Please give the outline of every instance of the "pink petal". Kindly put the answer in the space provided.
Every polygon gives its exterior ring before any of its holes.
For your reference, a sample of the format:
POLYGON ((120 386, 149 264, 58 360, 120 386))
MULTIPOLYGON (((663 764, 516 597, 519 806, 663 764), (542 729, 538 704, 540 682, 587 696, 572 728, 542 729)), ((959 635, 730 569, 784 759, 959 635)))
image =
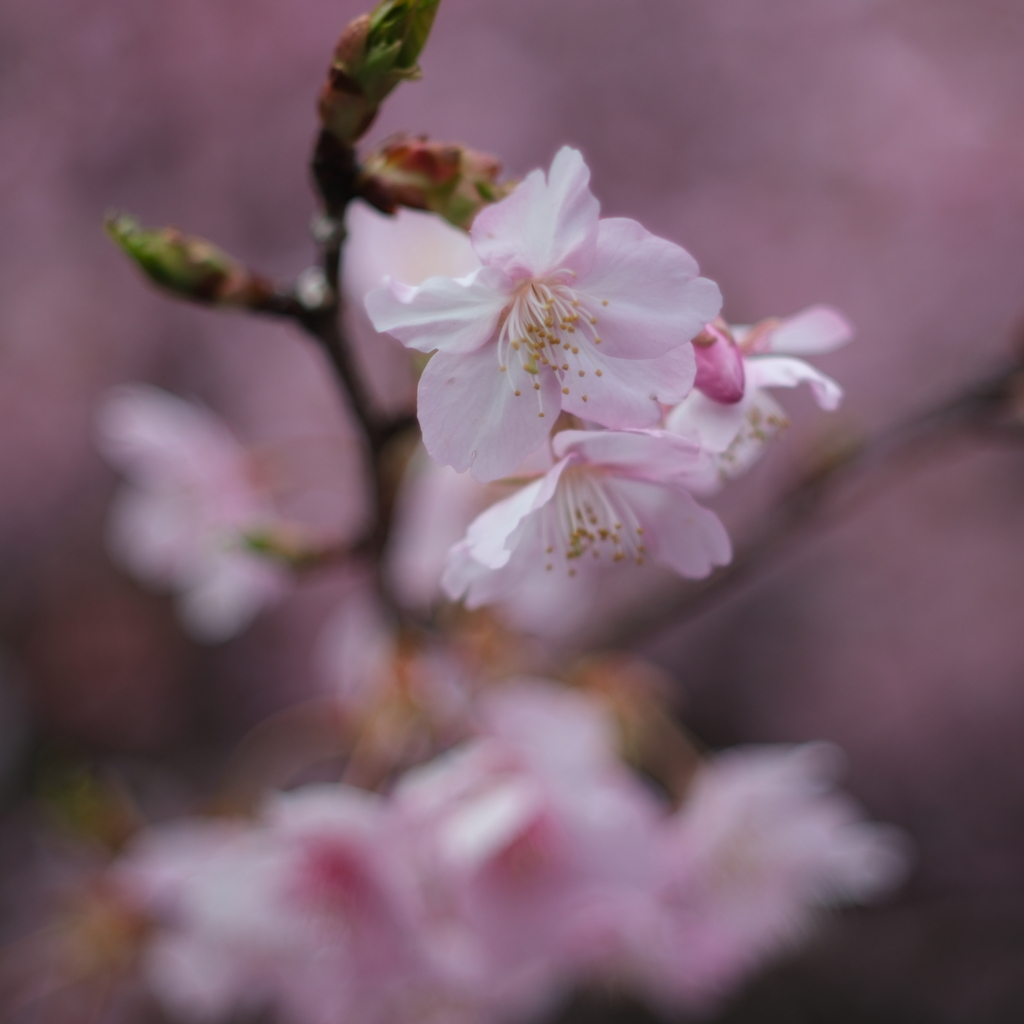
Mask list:
POLYGON ((499 273, 480 270, 462 278, 432 277, 415 287, 392 280, 366 294, 365 308, 375 330, 392 334, 408 347, 427 353, 436 350, 452 353, 467 353, 478 349, 493 337, 509 294, 508 282, 499 273))
POLYGON ((543 171, 533 170, 504 200, 482 210, 474 220, 471 237, 474 249, 484 264, 499 268, 514 278, 539 277, 561 268, 574 256, 573 265, 582 268, 589 264, 598 229, 599 204, 588 188, 590 173, 578 151, 564 146, 556 155, 546 181, 543 171))
POLYGON ((794 387, 802 383, 809 383, 818 406, 830 412, 838 407, 843 396, 842 388, 831 378, 821 373, 809 364, 801 360, 782 356, 766 356, 747 359, 746 368, 749 389, 773 387, 794 387))
POLYGON ((440 351, 428 363, 419 383, 419 418, 426 450, 436 461, 460 471, 469 470, 477 480, 491 481, 513 473, 526 455, 542 446, 560 411, 558 382, 552 373, 530 375, 514 360, 505 372, 500 371, 496 350, 489 347, 457 357, 440 351))
POLYGON ((829 306, 816 305, 786 319, 770 336, 768 342, 768 351, 797 355, 819 354, 833 351, 848 343, 853 337, 853 327, 843 315, 829 306))
POLYGON ((689 393, 693 385, 695 370, 694 350, 690 344, 684 344, 656 359, 621 359, 607 358, 604 352, 593 346, 581 347, 575 362, 587 373, 583 379, 569 375, 564 386, 569 386, 569 394, 562 397, 562 410, 614 429, 652 427, 662 419, 662 406, 676 404, 689 393))
MULTIPOLYGON (((471 556, 487 568, 496 569, 505 565, 509 560, 511 552, 507 542, 524 517, 534 510, 545 484, 545 478, 540 478, 509 497, 496 503, 482 513, 469 526, 466 536, 471 556)), ((557 468, 559 476, 563 466, 561 462, 557 468)))
POLYGON ((680 481, 702 466, 702 451, 693 441, 675 434, 661 431, 579 431, 567 430, 554 435, 552 447, 557 457, 576 453, 592 465, 607 467, 618 475, 633 479, 660 482, 669 480, 680 481))
POLYGON ((743 426, 749 402, 726 404, 718 402, 695 390, 669 413, 666 419, 666 430, 692 439, 709 452, 720 453, 727 449, 743 426))
POLYGON ((728 563, 732 556, 731 544, 726 530, 715 514, 699 505, 688 492, 645 482, 619 479, 606 484, 622 492, 644 527, 646 545, 654 559, 688 578, 699 579, 708 576, 714 568, 728 563))
POLYGON ((600 220, 595 257, 589 270, 570 283, 584 307, 597 321, 595 328, 604 350, 613 358, 653 359, 693 339, 721 310, 721 294, 716 283, 698 276, 698 265, 683 248, 649 233, 636 221, 620 218, 600 220))

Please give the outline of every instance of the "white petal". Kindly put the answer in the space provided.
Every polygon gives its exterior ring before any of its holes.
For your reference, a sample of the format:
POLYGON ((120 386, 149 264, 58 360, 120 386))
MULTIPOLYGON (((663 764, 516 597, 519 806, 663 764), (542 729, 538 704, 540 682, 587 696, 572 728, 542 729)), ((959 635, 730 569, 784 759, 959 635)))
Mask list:
POLYGON ((555 157, 546 181, 542 171, 534 170, 502 201, 486 208, 477 215, 471 233, 473 248, 485 265, 497 267, 515 278, 544 276, 563 267, 572 259, 574 267, 582 268, 588 265, 598 230, 599 203, 588 188, 590 173, 578 151, 564 146, 555 157))
POLYGON ((689 493, 680 489, 660 486, 648 482, 616 480, 608 484, 624 494, 644 528, 646 545, 656 560, 688 578, 699 579, 708 576, 715 567, 727 564, 732 556, 731 544, 725 528, 715 514, 699 505, 689 493))
POLYGON ((601 220, 593 266, 571 283, 584 309, 597 320, 594 329, 602 340, 602 348, 611 357, 623 359, 654 359, 692 340, 721 310, 721 294, 715 282, 699 277, 697 264, 691 255, 679 246, 653 235, 636 222, 622 217, 601 220))
POLYGON ((701 448, 690 439, 665 431, 578 431, 569 430, 559 432, 553 440, 552 446, 556 456, 564 456, 576 452, 591 465, 606 467, 628 478, 656 481, 682 481, 691 472, 700 471, 702 464, 701 448))
POLYGON ((500 274, 479 270, 463 278, 431 277, 415 288, 393 280, 367 293, 364 306, 375 329, 393 335, 408 347, 427 353, 436 350, 451 353, 468 353, 480 348, 494 336, 501 313, 508 301, 509 289, 500 274))
POLYGON ((717 402, 695 390, 670 412, 666 419, 666 429, 695 441, 704 449, 713 453, 723 452, 730 446, 743 426, 749 404, 747 395, 741 402, 725 404, 717 402))
POLYGON ((544 443, 560 409, 558 381, 551 372, 534 375, 527 374, 516 360, 502 373, 495 350, 489 347, 459 357, 441 351, 433 356, 421 376, 418 393, 419 418, 425 447, 435 461, 462 471, 469 470, 476 480, 491 481, 513 473, 528 454, 539 449, 544 443))
POLYGON ((745 363, 749 390, 772 387, 795 387, 802 383, 809 384, 819 407, 831 411, 837 408, 843 396, 842 388, 832 379, 802 360, 781 356, 764 356, 747 359, 745 363))
POLYGON ((562 398, 562 410, 613 429, 653 427, 661 421, 663 406, 676 404, 691 391, 696 370, 693 346, 685 343, 656 359, 623 359, 607 358, 605 353, 595 346, 582 346, 563 384, 570 392, 562 398), (578 369, 583 369, 586 375, 583 379, 578 376, 578 369))

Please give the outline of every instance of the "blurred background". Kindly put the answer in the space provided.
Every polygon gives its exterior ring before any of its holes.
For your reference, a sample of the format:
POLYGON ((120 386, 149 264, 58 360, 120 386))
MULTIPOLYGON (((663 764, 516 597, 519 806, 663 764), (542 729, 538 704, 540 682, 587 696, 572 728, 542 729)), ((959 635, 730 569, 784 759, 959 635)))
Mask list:
MULTIPOLYGON (((317 692, 311 644, 346 579, 321 573, 233 642, 204 649, 181 635, 168 599, 143 591, 109 561, 102 536, 115 476, 94 450, 92 421, 98 397, 113 384, 142 378, 209 404, 250 444, 297 453, 308 475, 341 481, 353 458, 334 388, 319 353, 287 326, 177 305, 150 291, 102 234, 102 215, 111 206, 207 236, 262 270, 290 279, 313 259, 306 163, 315 127, 314 99, 340 27, 363 8, 347 0, 183 0, 167 5, 108 0, 6 0, 0 7, 0 779, 3 913, 10 914, 43 860, 32 799, 69 765, 113 765, 147 807, 165 815, 189 807, 241 737, 263 717, 317 692)), ((843 410, 825 423, 800 394, 788 441, 729 493, 725 509, 738 534, 765 513, 773 495, 828 438, 867 436, 961 388, 1004 360, 1024 310, 1024 8, 1014 0, 630 0, 444 0, 418 83, 397 91, 370 137, 419 130, 499 155, 512 176, 546 164, 563 142, 584 150, 605 215, 627 215, 688 248, 725 293, 727 319, 741 323, 827 301, 857 325, 857 343, 820 363, 848 392, 843 410)), ((727 1024, 998 1023, 1024 1020, 1024 543, 1024 451, 963 443, 938 450, 840 525, 812 531, 756 582, 702 618, 665 632, 645 649, 679 679, 679 702, 689 727, 710 745, 831 738, 850 755, 850 787, 876 818, 902 824, 916 840, 919 864, 910 885, 888 906, 837 918, 813 947, 750 984, 720 1015, 727 1024)), ((620 1019, 640 1011, 579 1003, 570 1013, 577 1020, 620 1019)), ((358 517, 359 495, 340 497, 339 522, 358 517)))

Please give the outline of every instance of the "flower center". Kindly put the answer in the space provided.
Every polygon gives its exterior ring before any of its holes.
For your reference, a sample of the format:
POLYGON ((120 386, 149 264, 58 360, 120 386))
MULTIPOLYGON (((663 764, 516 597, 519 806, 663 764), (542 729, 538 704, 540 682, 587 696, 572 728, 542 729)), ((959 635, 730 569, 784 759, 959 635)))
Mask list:
POLYGON ((575 576, 577 560, 588 557, 619 563, 629 560, 638 565, 643 564, 645 558, 644 531, 633 510, 616 488, 608 486, 601 471, 592 467, 569 466, 562 473, 552 503, 553 515, 546 517, 544 527, 544 542, 547 561, 545 568, 551 571, 559 554, 563 555, 570 576, 575 576))
MULTIPOLYGON (((598 318, 581 303, 575 293, 559 276, 573 273, 562 269, 544 280, 533 280, 526 282, 518 288, 505 312, 498 339, 498 357, 501 371, 507 370, 510 360, 518 360, 521 369, 537 378, 545 366, 558 376, 563 394, 569 395, 572 383, 585 388, 584 380, 592 363, 585 362, 590 345, 600 345, 601 339, 596 330, 598 318)), ((541 391, 539 380, 534 380, 534 391, 541 391)), ((602 376, 602 370, 595 369, 595 376, 602 376)), ((510 380, 517 396, 521 393, 510 380)), ((587 400, 587 393, 582 393, 583 402, 587 400)))

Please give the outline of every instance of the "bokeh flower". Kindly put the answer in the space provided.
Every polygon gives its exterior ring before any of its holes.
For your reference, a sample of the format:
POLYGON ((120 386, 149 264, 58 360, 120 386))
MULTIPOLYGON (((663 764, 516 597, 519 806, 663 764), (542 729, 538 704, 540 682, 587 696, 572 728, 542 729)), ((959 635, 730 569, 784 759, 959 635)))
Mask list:
POLYGON ((140 580, 177 593, 179 615, 187 631, 203 641, 223 640, 244 629, 262 608, 280 598, 288 589, 289 574, 282 564, 257 554, 246 540, 271 534, 280 525, 268 495, 255 482, 247 452, 218 418, 203 408, 146 384, 120 386, 109 395, 98 412, 98 444, 105 457, 125 474, 128 480, 116 497, 110 513, 108 538, 112 555, 140 580))

